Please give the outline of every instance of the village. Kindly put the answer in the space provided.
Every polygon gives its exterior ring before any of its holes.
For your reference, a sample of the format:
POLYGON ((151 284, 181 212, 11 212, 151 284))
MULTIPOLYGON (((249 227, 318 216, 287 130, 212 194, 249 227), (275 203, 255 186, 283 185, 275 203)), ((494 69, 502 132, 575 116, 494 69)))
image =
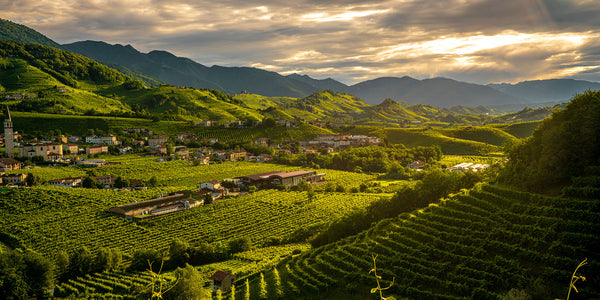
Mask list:
MULTIPOLYGON (((50 167, 59 166, 99 167, 114 164, 103 159, 98 159, 99 155, 113 155, 136 154, 156 157, 157 162, 172 160, 186 160, 195 165, 227 162, 240 160, 259 163, 270 162, 275 155, 289 155, 319 153, 333 153, 341 149, 359 146, 377 145, 381 144, 380 138, 361 135, 320 135, 310 140, 298 140, 272 144, 269 138, 258 138, 253 141, 252 148, 257 154, 242 148, 223 149, 217 138, 197 138, 193 132, 180 133, 173 136, 162 134, 156 134, 151 130, 144 128, 127 128, 122 130, 118 136, 113 134, 93 134, 86 136, 43 136, 24 138, 19 132, 14 130, 9 110, 6 106, 4 120, 4 133, 0 138, 0 146, 5 146, 7 157, 0 159, 0 184, 7 186, 25 185, 26 173, 14 174, 4 174, 3 171, 21 170, 42 165, 50 167), (200 146, 195 149, 186 145, 200 146)), ((63 178, 47 182, 51 185, 66 187, 82 187, 83 178, 63 178)), ((95 178, 102 188, 114 188, 116 176, 99 176, 95 178)), ((206 121, 199 126, 216 126, 214 122, 206 121)), ((289 122, 278 122, 279 126, 296 126, 289 122)), ((142 185, 137 182, 130 182, 132 188, 138 188, 142 185)))

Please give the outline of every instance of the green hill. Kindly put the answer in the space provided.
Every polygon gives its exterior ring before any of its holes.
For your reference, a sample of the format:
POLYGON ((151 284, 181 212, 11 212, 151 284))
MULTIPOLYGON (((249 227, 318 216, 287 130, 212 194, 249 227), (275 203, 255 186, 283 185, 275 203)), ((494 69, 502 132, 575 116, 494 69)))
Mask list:
POLYGON ((438 129, 442 134, 446 136, 461 139, 475 141, 497 146, 502 146, 509 143, 513 143, 516 139, 513 135, 499 129, 488 127, 473 127, 469 126, 464 128, 458 129, 438 129))
MULTIPOLYGON (((30 64, 25 60, 18 58, 12 57, 0 60, 0 85, 4 87, 5 94, 24 94, 24 100, 10 100, 5 104, 11 104, 16 110, 25 111, 31 111, 47 113, 78 114, 94 111, 107 114, 113 112, 123 113, 130 111, 129 108, 119 101, 101 96, 88 90, 84 90, 71 87, 64 89, 68 92, 62 92, 58 87, 66 85, 51 75, 30 64)), ((83 83, 77 83, 78 87, 83 83)))
POLYGON ((59 49, 64 49, 62 46, 47 37, 32 29, 26 26, 22 25, 6 20, 0 18, 0 40, 11 40, 23 42, 28 43, 35 43, 59 49))
POLYGON ((427 146, 436 145, 440 146, 444 154, 463 155, 487 155, 491 153, 501 151, 500 147, 478 141, 458 138, 448 137, 441 132, 434 129, 427 130, 421 129, 385 129, 380 132, 388 141, 389 143, 396 144, 402 144, 407 147, 427 146))
POLYGON ((587 167, 600 165, 600 147, 600 91, 589 91, 575 97, 567 104, 565 109, 553 113, 551 117, 544 120, 540 126, 534 131, 533 136, 512 148, 509 155, 510 160, 503 174, 503 180, 521 187, 533 190, 551 192, 564 185, 570 183, 571 177, 580 175, 587 167))
MULTIPOLYGON (((372 288, 377 287, 377 282, 370 270, 374 265, 372 256, 376 257, 377 274, 382 287, 393 285, 382 294, 400 299, 496 299, 514 289, 520 289, 534 299, 551 299, 564 297, 567 293, 572 272, 581 260, 587 257, 592 262, 581 271, 587 276, 589 282, 577 282, 579 293, 574 299, 591 299, 600 296, 598 281, 599 254, 596 250, 600 242, 596 233, 600 228, 598 223, 599 207, 586 201, 544 197, 539 195, 518 192, 492 185, 486 185, 455 196, 415 212, 402 214, 395 218, 381 221, 367 231, 286 259, 276 266, 281 280, 280 288, 286 298, 317 299, 368 299, 372 288)), ((268 287, 272 289, 277 285, 273 279, 273 267, 263 269, 268 287)), ((250 289, 257 296, 259 280, 256 276, 250 283, 250 289)), ((242 297, 241 291, 236 297, 242 297)))
POLYGON ((370 107, 363 113, 357 117, 357 123, 361 124, 384 125, 392 123, 407 123, 413 121, 428 121, 427 118, 405 108, 395 101, 391 99, 387 99, 379 104, 370 107))

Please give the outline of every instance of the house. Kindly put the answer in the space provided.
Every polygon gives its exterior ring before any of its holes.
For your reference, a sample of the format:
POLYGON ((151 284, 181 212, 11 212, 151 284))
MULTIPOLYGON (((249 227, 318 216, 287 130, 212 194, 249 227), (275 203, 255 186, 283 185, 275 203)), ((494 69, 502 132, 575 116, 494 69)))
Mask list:
POLYGON ((91 146, 86 148, 86 154, 91 155, 103 153, 108 153, 108 145, 98 144, 97 145, 91 146))
POLYGON ((211 180, 204 182, 200 183, 199 188, 202 189, 207 189, 212 191, 216 190, 221 189, 221 185, 219 181, 217 180, 211 180))
POLYGON ((160 136, 153 137, 148 139, 148 146, 153 149, 157 147, 159 145, 165 144, 168 140, 168 136, 166 135, 158 135, 160 136))
POLYGON ((227 292, 231 290, 232 283, 236 280, 237 276, 233 274, 225 271, 219 270, 218 270, 211 276, 212 284, 212 291, 215 292, 220 289, 223 292, 227 292))
POLYGON ((36 143, 24 144, 20 145, 18 151, 18 155, 22 157, 32 158, 36 156, 40 156, 43 157, 44 161, 49 161, 49 155, 51 152, 54 159, 57 155, 62 157, 63 149, 62 144, 58 143, 48 142, 42 142, 40 143, 36 143))
POLYGON ((213 124, 214 122, 210 120, 203 120, 200 124, 200 126, 207 127, 213 126, 213 124))
POLYGON ((254 141, 254 145, 259 146, 268 146, 269 140, 269 138, 259 138, 255 140, 254 141))
POLYGON ((237 161, 243 159, 247 156, 247 152, 245 151, 234 151, 230 152, 227 152, 225 156, 226 160, 233 161, 237 161))
POLYGON ((76 177, 74 178, 69 178, 57 179, 48 181, 48 184, 55 186, 72 188, 81 186, 81 184, 84 178, 82 177, 76 177))
POLYGON ((174 146, 174 151, 180 158, 184 159, 188 159, 189 157, 189 151, 187 147, 185 146, 176 146, 175 148, 174 146))
POLYGON ((426 164, 425 162, 419 160, 415 160, 407 165, 409 168, 414 169, 419 169, 423 168, 426 164))
POLYGON ((272 186, 283 185, 288 188, 299 184, 303 180, 310 183, 316 183, 324 181, 325 174, 317 174, 316 171, 301 171, 286 172, 274 171, 238 177, 238 184, 248 187, 251 186, 272 186))
POLYGON ((22 173, 18 173, 20 174, 5 174, 1 176, 3 186, 4 185, 19 185, 25 182, 26 176, 26 174, 22 173))
POLYGON ((106 160, 100 159, 91 159, 87 160, 82 160, 77 162, 77 165, 80 165, 84 167, 99 167, 107 164, 106 160))
POLYGON ((16 170, 20 169, 22 164, 18 161, 12 158, 0 158, 0 170, 16 170))
POLYGON ((81 137, 79 136, 69 136, 67 139, 68 142, 71 143, 77 143, 81 142, 81 137))
POLYGON ((181 192, 176 192, 164 195, 162 193, 155 198, 149 200, 125 204, 110 208, 109 212, 115 215, 131 219, 135 217, 159 215, 182 210, 190 207, 187 196, 181 192), (169 206, 169 204, 175 204, 180 202, 184 205, 177 205, 169 206), (187 206, 185 202, 188 202, 187 206))
POLYGON ((47 159, 46 161, 54 162, 58 162, 62 161, 62 154, 54 153, 55 152, 51 152, 47 154, 47 159))
POLYGON ((196 158, 194 159, 198 160, 200 164, 207 165, 210 163, 210 156, 206 155, 198 155, 194 157, 196 158))
POLYGON ((126 154, 133 149, 131 148, 133 147, 127 146, 122 146, 124 147, 119 147, 119 153, 122 154, 126 154))
POLYGON ((78 145, 74 144, 66 144, 64 150, 68 150, 68 153, 73 154, 77 154, 79 153, 79 149, 78 145))
POLYGON ((96 176, 95 178, 98 183, 102 185, 102 187, 106 188, 110 188, 114 186, 115 181, 117 177, 115 176, 96 176))

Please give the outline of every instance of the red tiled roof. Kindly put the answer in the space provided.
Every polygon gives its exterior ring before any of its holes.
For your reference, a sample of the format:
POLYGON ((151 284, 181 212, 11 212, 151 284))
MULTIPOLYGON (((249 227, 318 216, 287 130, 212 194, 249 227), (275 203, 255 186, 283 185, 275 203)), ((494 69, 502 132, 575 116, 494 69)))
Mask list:
POLYGON ((217 270, 211 277, 211 279, 217 282, 221 282, 229 275, 234 275, 230 273, 225 271, 219 270, 217 270))

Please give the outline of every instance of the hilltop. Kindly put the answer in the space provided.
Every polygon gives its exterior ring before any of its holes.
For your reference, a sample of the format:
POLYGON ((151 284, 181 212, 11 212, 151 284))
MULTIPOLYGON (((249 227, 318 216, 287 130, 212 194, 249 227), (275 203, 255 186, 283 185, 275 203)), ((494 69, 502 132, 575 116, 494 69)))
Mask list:
POLYGON ((13 40, 28 43, 35 43, 59 49, 64 49, 61 45, 55 42, 49 38, 35 30, 26 26, 19 24, 0 18, 0 40, 13 40))

